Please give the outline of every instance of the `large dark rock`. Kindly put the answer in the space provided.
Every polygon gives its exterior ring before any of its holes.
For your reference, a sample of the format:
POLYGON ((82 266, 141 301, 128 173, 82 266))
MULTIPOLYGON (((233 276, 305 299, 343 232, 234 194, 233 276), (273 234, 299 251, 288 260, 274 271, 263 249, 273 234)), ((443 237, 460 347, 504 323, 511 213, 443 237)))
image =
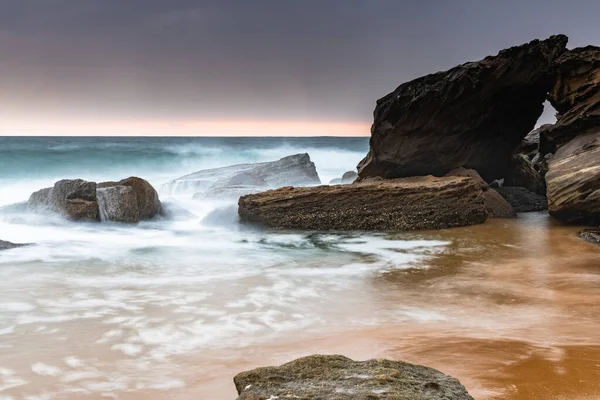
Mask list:
POLYGON ((545 196, 546 189, 544 179, 527 155, 521 154, 516 154, 513 157, 504 179, 504 185, 515 187, 523 187, 534 193, 545 196))
POLYGON ((483 223, 487 218, 482 192, 478 184, 472 178, 454 177, 437 178, 429 176, 387 180, 368 180, 350 185, 323 186, 302 188, 286 187, 261 193, 241 197, 239 201, 239 212, 241 220, 274 228, 316 230, 360 230, 393 231, 448 228, 483 223))
POLYGON ((19 244, 13 243, 6 241, 0 240, 0 251, 3 250, 7 250, 25 246, 29 245, 27 244, 19 244))
POLYGON ((548 171, 545 176, 550 214, 563 221, 595 225, 600 224, 600 47, 589 46, 582 48, 574 49, 564 54, 555 62, 557 81, 548 98, 558 112, 558 121, 552 128, 542 133, 540 145, 542 153, 555 153, 548 161, 548 171))
POLYGON ((531 43, 501 51, 497 56, 464 64, 447 71, 426 76, 404 84, 388 95, 377 101, 371 133, 370 152, 359 165, 360 178, 380 176, 386 178, 392 178, 430 174, 441 176, 456 168, 462 167, 474 169, 488 182, 503 177, 514 151, 533 128, 543 110, 543 104, 546 95, 553 85, 552 63, 566 50, 567 36, 557 35, 543 41, 536 40, 531 43))
POLYGON ((143 220, 148 220, 153 218, 161 212, 161 205, 158 194, 151 184, 140 178, 134 177, 130 177, 117 182, 105 182, 98 184, 98 199, 101 215, 103 220, 128 223, 137 223, 143 220))
POLYGON ((238 400, 262 400, 285 399, 308 400, 376 400, 380 399, 415 400, 474 400, 459 381, 432 368, 401 362, 380 359, 358 362, 342 356, 332 355, 315 355, 296 360, 278 367, 267 367, 241 373, 233 379, 239 395, 238 400))
POLYGON ((96 183, 74 178, 73 180, 63 180, 56 182, 52 188, 45 188, 33 193, 28 202, 30 210, 38 212, 42 211, 46 211, 58 213, 70 220, 75 221, 99 221, 99 214, 98 205, 96 199, 96 183))
POLYGON ((547 210, 548 206, 546 197, 533 193, 522 187, 500 187, 495 189, 512 207, 515 211, 519 213, 540 211, 547 210))
POLYGON ((560 220, 567 222, 595 225, 600 225, 600 125, 598 132, 576 137, 556 151, 554 156, 549 163, 549 170, 546 176, 547 187, 548 207, 550 214, 560 220))
POLYGON ((200 171, 179 178, 165 184, 162 188, 163 192, 169 194, 195 194, 197 199, 237 199, 240 195, 256 192, 256 188, 268 189, 291 185, 297 186, 316 185, 321 183, 314 164, 307 153, 285 157, 277 161, 251 164, 243 164, 200 171))
POLYGON ((510 204, 497 192, 488 185, 479 175, 476 171, 469 169, 459 168, 449 172, 446 176, 456 176, 469 177, 476 181, 483 193, 485 201, 485 208, 490 218, 516 218, 517 214, 510 204))

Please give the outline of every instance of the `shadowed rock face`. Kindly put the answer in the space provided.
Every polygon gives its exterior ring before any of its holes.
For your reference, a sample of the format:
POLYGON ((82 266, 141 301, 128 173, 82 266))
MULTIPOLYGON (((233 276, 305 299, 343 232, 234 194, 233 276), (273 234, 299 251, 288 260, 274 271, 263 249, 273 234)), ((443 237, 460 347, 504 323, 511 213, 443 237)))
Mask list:
POLYGON ((542 211, 548 209, 546 197, 534 193, 522 187, 500 187, 495 189, 513 208, 517 213, 528 212, 542 211))
POLYGON ((474 400, 459 381, 431 368, 391 360, 373 360, 362 362, 357 362, 342 356, 327 356, 315 355, 296 360, 278 367, 259 368, 252 371, 240 373, 233 379, 239 395, 238 400, 259 400, 286 399, 309 400, 368 400, 387 399, 410 400, 474 400))
POLYGON ((567 36, 558 35, 543 41, 538 41, 501 51, 498 55, 480 61, 463 64, 448 71, 429 75, 404 84, 377 102, 371 134, 370 151, 366 158, 359 164, 359 176, 363 178, 379 176, 386 178, 426 175, 441 176, 456 168, 462 167, 474 169, 488 182, 503 177, 512 155, 523 139, 533 128, 543 110, 543 105, 546 95, 553 85, 552 64, 566 50, 567 36))
POLYGON ((472 178, 454 177, 437 178, 429 176, 387 180, 373 179, 350 185, 342 185, 301 188, 287 187, 241 197, 239 201, 239 214, 242 222, 249 222, 276 228, 312 230, 360 230, 393 231, 445 228, 483 223, 487 218, 482 192, 478 184, 472 178))

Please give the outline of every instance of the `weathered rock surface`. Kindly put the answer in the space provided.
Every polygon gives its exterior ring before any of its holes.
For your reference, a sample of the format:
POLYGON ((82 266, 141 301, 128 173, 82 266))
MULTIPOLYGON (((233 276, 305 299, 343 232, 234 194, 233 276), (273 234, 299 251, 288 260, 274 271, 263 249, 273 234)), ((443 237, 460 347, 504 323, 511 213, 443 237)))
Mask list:
POLYGON ((161 204, 156 191, 147 181, 135 177, 131 177, 118 182, 106 182, 99 184, 82 180, 62 180, 55 183, 54 187, 43 189, 32 194, 28 202, 29 210, 37 212, 46 211, 58 213, 73 221, 98 221, 102 220, 133 223, 152 218, 161 212, 161 204))
POLYGON ((584 230, 580 232, 579 233, 580 237, 588 242, 600 245, 600 229, 595 230, 591 229, 587 230, 584 230))
POLYGON ((512 207, 517 213, 541 211, 547 210, 548 206, 546 197, 533 193, 522 187, 500 187, 495 189, 512 207))
POLYGON ((600 225, 600 125, 597 132, 577 137, 558 149, 549 163, 549 170, 546 176, 548 205, 549 213, 558 219, 566 222, 581 223, 593 225, 600 225))
POLYGON ((475 170, 462 168, 458 168, 449 172, 446 176, 456 176, 469 177, 476 181, 479 186, 482 190, 485 201, 485 208, 490 218, 516 218, 517 214, 510 204, 497 192, 488 185, 479 175, 475 170))
POLYGON ((197 198, 218 198, 223 195, 225 199, 230 198, 238 193, 244 194, 253 193, 255 188, 267 189, 290 185, 298 186, 311 185, 317 185, 321 183, 314 164, 307 153, 285 157, 277 161, 251 164, 243 164, 200 171, 176 179, 164 185, 162 189, 167 194, 195 194, 200 193, 197 198), (243 190, 248 187, 248 191, 243 190))
POLYGON ((45 188, 33 193, 28 202, 30 211, 48 211, 58 213, 62 215, 66 218, 73 221, 99 221, 99 216, 98 205, 96 199, 96 183, 78 179, 72 180, 63 180, 56 182, 52 188, 45 188))
POLYGON ((504 179, 504 185, 514 187, 523 187, 534 193, 545 196, 546 189, 544 180, 542 176, 535 167, 531 160, 525 154, 517 154, 512 157, 512 162, 508 169, 504 179))
POLYGON ((13 243, 6 241, 0 240, 0 251, 3 250, 7 250, 25 246, 29 245, 27 244, 19 244, 13 243))
POLYGON ((598 131, 600 126, 600 47, 591 46, 577 48, 564 53, 555 63, 555 69, 556 81, 548 96, 549 100, 558 113, 558 120, 556 124, 543 131, 540 137, 540 149, 543 154, 551 153, 574 138, 578 136, 598 131))
POLYGON ((426 175, 442 176, 453 169, 461 167, 475 169, 488 182, 503 177, 514 151, 533 128, 543 110, 543 104, 546 95, 553 85, 553 71, 551 67, 555 60, 565 52, 568 38, 562 34, 543 41, 536 40, 531 43, 501 51, 497 56, 464 64, 447 71, 426 76, 404 84, 378 101, 374 114, 369 154, 359 165, 360 178, 379 176, 386 178, 426 175))
POLYGON ((473 179, 460 177, 437 178, 428 176, 388 180, 368 180, 350 185, 323 186, 302 188, 286 187, 261 193, 241 197, 239 201, 239 212, 242 222, 249 222, 276 228, 311 230, 371 230, 382 231, 432 229, 439 229, 483 223, 487 218, 482 192, 479 186, 473 179))
POLYGON ((233 379, 239 395, 238 400, 262 400, 285 399, 310 400, 369 400, 386 399, 409 400, 474 400, 459 381, 432 368, 397 361, 383 360, 373 360, 358 362, 342 356, 333 355, 329 356, 315 355, 296 360, 278 367, 267 367, 241 373, 233 379))

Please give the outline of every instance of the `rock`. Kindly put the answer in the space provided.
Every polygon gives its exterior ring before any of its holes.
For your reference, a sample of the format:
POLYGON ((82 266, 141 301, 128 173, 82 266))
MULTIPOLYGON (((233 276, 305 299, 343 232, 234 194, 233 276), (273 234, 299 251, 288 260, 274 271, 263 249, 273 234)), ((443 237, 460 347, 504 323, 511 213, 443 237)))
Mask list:
POLYGON ((130 177, 117 182, 103 182, 98 185, 99 188, 104 188, 114 186, 122 186, 131 187, 136 196, 137 206, 139 210, 139 220, 146 220, 151 219, 161 212, 161 205, 158 193, 150 183, 143 179, 136 177, 130 177))
POLYGON ((28 246, 28 244, 17 244, 6 241, 4 241, 0 240, 0 251, 3 250, 7 250, 25 246, 28 246))
POLYGON ((354 182, 358 177, 358 176, 357 172, 353 171, 348 171, 344 173, 341 179, 341 183, 344 184, 350 184, 354 182))
POLYGON ((600 225, 600 125, 597 132, 577 137, 558 149, 549 163, 549 169, 546 175, 548 205, 549 213, 560 221, 593 225, 600 225))
POLYGON ((100 188, 97 190, 98 202, 100 206, 101 220, 105 221, 129 223, 139 223, 140 219, 140 212, 137 195, 135 191, 132 187, 119 185, 100 188))
POLYGON ((479 175, 476 170, 462 168, 458 168, 449 172, 446 176, 456 176, 469 177, 476 181, 479 186, 482 190, 485 201, 485 207, 489 217, 494 218, 516 218, 517 214, 510 204, 497 192, 490 187, 479 175))
POLYGON ((359 362, 337 355, 314 355, 293 361, 278 367, 265 367, 238 374, 233 380, 239 395, 238 400, 262 400, 285 399, 310 400, 375 400, 379 399, 418 400, 474 400, 459 381, 432 368, 402 362, 379 359, 359 362))
POLYGON ((175 220, 179 221, 195 219, 198 216, 189 211, 177 202, 172 200, 161 202, 161 211, 160 215, 165 218, 169 220, 175 220))
POLYGON ((516 151, 517 154, 523 154, 527 155, 530 159, 534 157, 539 151, 540 136, 540 132, 547 129, 553 125, 550 124, 545 124, 527 134, 516 151))
POLYGON ((261 186, 241 185, 233 185, 231 186, 223 186, 211 187, 204 193, 198 193, 193 196, 193 199, 198 200, 224 200, 237 201, 242 196, 265 191, 268 187, 261 186))
POLYGON ((29 209, 36 212, 45 211, 56 212, 73 221, 99 221, 99 216, 98 205, 96 201, 96 183, 74 178, 73 180, 63 180, 56 182, 52 188, 46 188, 33 193, 28 201, 29 209))
POLYGON ((487 218, 481 189, 473 179, 458 177, 437 178, 430 176, 388 180, 368 180, 350 185, 341 185, 301 188, 287 187, 256 194, 240 197, 238 210, 242 222, 249 222, 275 228, 313 230, 360 230, 391 231, 445 228, 483 223, 487 218))
POLYGON ((389 178, 423 175, 443 176, 453 169, 463 167, 476 170, 488 182, 503 177, 514 151, 533 128, 543 110, 543 105, 546 95, 553 85, 553 62, 566 51, 567 36, 557 35, 543 41, 536 40, 531 43, 501 51, 497 56, 486 58, 480 61, 463 64, 448 71, 432 74, 401 85, 393 92, 378 101, 374 114, 370 152, 358 166, 360 178, 379 176, 389 178))
POLYGON ((542 211, 547 209, 547 201, 546 197, 533 193, 522 187, 500 187, 495 189, 512 207, 517 213, 528 212, 542 211))
POLYGON ((597 244, 600 245, 600 229, 589 229, 579 232, 579 236, 583 239, 591 243, 597 244))
POLYGON ((507 186, 523 187, 534 193, 545 196, 545 183, 543 178, 540 173, 534 166, 531 160, 525 154, 517 154, 512 157, 512 162, 504 178, 504 184, 507 186))
POLYGON ((341 178, 337 178, 332 180, 328 183, 331 185, 335 185, 342 184, 342 180, 341 178))
POLYGON ((548 96, 549 100, 558 113, 558 122, 540 134, 540 149, 543 154, 552 153, 575 137, 598 131, 600 124, 600 47, 588 46, 570 50, 557 59, 555 63, 555 69, 556 81, 548 96))
POLYGON ((316 185, 321 183, 314 164, 307 153, 285 157, 277 161, 251 164, 243 164, 200 171, 179 178, 165 184, 162 189, 167 194, 190 194, 205 193, 212 188, 222 188, 230 186, 246 186, 261 187, 265 189, 291 185, 297 186, 310 185, 316 185))

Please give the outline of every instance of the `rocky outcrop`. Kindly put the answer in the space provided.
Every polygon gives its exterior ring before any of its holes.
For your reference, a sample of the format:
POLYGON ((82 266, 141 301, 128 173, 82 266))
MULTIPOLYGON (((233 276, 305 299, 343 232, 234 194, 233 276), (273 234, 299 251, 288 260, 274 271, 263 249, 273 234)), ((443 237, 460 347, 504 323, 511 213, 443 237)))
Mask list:
POLYGON ((527 155, 521 154, 515 154, 504 178, 504 185, 514 187, 523 187, 532 192, 541 195, 545 195, 546 189, 544 179, 527 155))
POLYGON ((540 140, 541 153, 555 153, 548 161, 548 171, 545 176, 546 180, 549 212, 561 221, 596 225, 600 224, 600 47, 589 46, 568 51, 556 61, 556 82, 548 98, 558 112, 558 121, 554 126, 542 133, 540 140))
POLYGON ((200 171, 182 177, 169 182, 162 187, 162 191, 167 194, 194 194, 196 199, 238 199, 241 194, 255 193, 258 189, 263 190, 290 185, 298 186, 317 185, 321 183, 314 164, 307 153, 285 157, 277 161, 251 164, 243 164, 200 171))
POLYGON ((469 169, 459 168, 449 172, 446 176, 456 176, 469 177, 476 181, 483 193, 485 201, 485 207, 489 217, 494 218, 516 218, 517 214, 510 204, 497 192, 488 185, 479 175, 476 171, 469 169))
POLYGON ((296 360, 278 367, 267 367, 241 373, 233 379, 239 395, 238 400, 262 400, 285 399, 312 400, 370 400, 385 399, 428 400, 474 400, 459 381, 432 368, 396 361, 382 359, 358 362, 342 356, 333 355, 327 356, 315 355, 296 360))
POLYGON ((546 197, 533 193, 522 187, 500 187, 495 189, 512 207, 515 211, 519 213, 541 211, 548 209, 546 197))
POLYGON ((147 181, 132 176, 119 182, 106 182, 99 184, 78 179, 74 180, 63 180, 56 182, 52 188, 43 189, 32 194, 28 202, 29 210, 36 212, 44 211, 58 213, 73 221, 91 221, 96 222, 101 220, 134 223, 153 218, 161 211, 161 204, 156 191, 147 181))
POLYGON ((75 221, 99 221, 99 215, 98 204, 96 200, 96 183, 78 179, 73 180, 63 180, 56 182, 52 188, 45 188, 33 193, 28 202, 30 211, 48 211, 58 213, 70 220, 75 221))
POLYGON ((600 229, 592 230, 594 229, 590 229, 588 230, 584 230, 580 232, 579 231, 579 236, 583 239, 591 243, 597 244, 600 245, 600 229))
POLYGON ((0 240, 0 251, 12 249, 20 247, 26 246, 29 244, 19 244, 13 243, 6 241, 0 240))
POLYGON ((354 171, 346 171, 342 176, 342 178, 337 178, 330 181, 329 183, 333 185, 334 184, 350 184, 354 182, 358 177, 358 174, 354 171))
POLYGON ((482 192, 478 184, 472 178, 454 177, 437 178, 428 176, 388 180, 373 179, 350 185, 339 185, 302 188, 286 187, 261 193, 241 197, 239 201, 239 214, 242 221, 277 228, 311 230, 360 230, 393 231, 448 228, 483 223, 487 218, 482 192))
POLYGON ((546 95, 553 85, 553 71, 551 67, 555 60, 565 52, 568 38, 562 34, 543 41, 536 40, 531 43, 501 51, 497 56, 464 64, 447 71, 426 76, 404 84, 388 95, 377 101, 371 133, 370 152, 359 165, 359 175, 361 179, 378 176, 388 178, 427 175, 443 176, 453 169, 461 167, 475 169, 488 182, 504 176, 514 151, 533 128, 543 110, 543 104, 546 95))
POLYGON ((600 225, 600 125, 598 132, 577 137, 558 149, 549 163, 549 170, 546 176, 548 205, 549 213, 561 221, 594 225, 600 225))

